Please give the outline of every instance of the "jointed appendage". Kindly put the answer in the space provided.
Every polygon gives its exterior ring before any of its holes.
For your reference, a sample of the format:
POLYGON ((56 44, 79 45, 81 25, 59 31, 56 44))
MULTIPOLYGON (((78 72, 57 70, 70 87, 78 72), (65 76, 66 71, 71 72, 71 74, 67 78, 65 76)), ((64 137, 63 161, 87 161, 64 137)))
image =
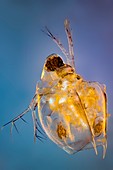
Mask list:
POLYGON ((45 133, 39 123, 36 115, 36 110, 32 110, 33 125, 34 124, 34 141, 36 141, 36 138, 38 138, 42 142, 42 139, 46 139, 45 133), (38 134, 38 132, 43 135, 43 137, 40 136, 38 134), (39 128, 41 128, 39 129, 39 128), (41 130, 40 129, 41 129, 41 130))
POLYGON ((30 111, 32 111, 32 115, 34 128, 34 141, 37 137, 41 142, 42 140, 40 139, 46 139, 46 135, 45 137, 44 135, 44 132, 41 126, 38 121, 37 117, 36 116, 36 110, 37 104, 36 100, 37 101, 36 99, 37 95, 35 95, 32 100, 28 107, 20 114, 16 117, 5 124, 1 127, 1 130, 6 126, 9 124, 11 124, 11 126, 10 131, 12 135, 12 128, 14 127, 17 132, 18 133, 19 133, 18 129, 15 123, 16 121, 20 119, 24 122, 27 123, 25 119, 24 120, 23 116, 30 111), (44 137, 39 136, 38 133, 38 132, 42 135, 44 136, 44 137))
POLYGON ((2 129, 9 124, 11 124, 11 128, 10 131, 12 134, 12 127, 14 126, 17 132, 19 133, 19 132, 16 126, 15 122, 19 119, 20 119, 25 122, 27 123, 25 119, 22 117, 32 109, 28 106, 27 110, 26 108, 25 110, 26 111, 24 111, 16 117, 5 124, 3 125, 1 129, 2 129))
POLYGON ((63 46, 60 40, 55 37, 50 31, 47 26, 46 28, 45 26, 46 31, 42 31, 45 33, 51 38, 53 38, 51 39, 55 42, 62 52, 66 57, 68 59, 69 58, 69 54, 63 46))
POLYGON ((106 86, 97 82, 87 81, 83 79, 81 75, 77 74, 76 75, 76 71, 74 61, 74 53, 72 35, 69 21, 66 19, 64 23, 65 31, 67 36, 68 44, 69 49, 66 51, 59 39, 54 36, 46 26, 44 31, 57 45, 61 49, 62 53, 66 56, 67 60, 65 63, 60 55, 53 53, 46 58, 42 71, 40 80, 36 86, 36 92, 31 102, 27 108, 23 112, 13 119, 3 125, 1 129, 10 124, 11 124, 11 134, 13 126, 19 134, 19 132, 16 125, 16 121, 20 119, 26 123, 26 120, 22 117, 30 111, 32 116, 34 132, 34 140, 35 142, 37 137, 41 141, 47 137, 48 137, 61 148, 70 154, 74 154, 81 150, 87 149, 94 148, 96 154, 98 154, 97 150, 97 146, 103 146, 103 157, 104 159, 107 147, 107 124, 108 116, 107 109, 107 105, 106 86), (36 113, 37 107, 39 112, 38 116, 36 113))
POLYGON ((69 49, 69 55, 70 55, 68 59, 68 63, 74 68, 75 68, 74 57, 74 53, 73 44, 72 35, 70 27, 70 24, 68 20, 66 19, 64 22, 65 29, 67 37, 69 49))
POLYGON ((64 55, 66 56, 67 60, 67 64, 71 65, 75 70, 74 57, 74 52, 73 47, 72 34, 71 33, 69 21, 66 19, 64 23, 64 25, 67 37, 69 49, 69 52, 66 51, 66 50, 63 46, 60 40, 55 37, 50 31, 47 27, 44 28, 47 30, 42 32, 46 33, 51 39, 52 37, 52 39, 57 45, 61 50, 64 55))

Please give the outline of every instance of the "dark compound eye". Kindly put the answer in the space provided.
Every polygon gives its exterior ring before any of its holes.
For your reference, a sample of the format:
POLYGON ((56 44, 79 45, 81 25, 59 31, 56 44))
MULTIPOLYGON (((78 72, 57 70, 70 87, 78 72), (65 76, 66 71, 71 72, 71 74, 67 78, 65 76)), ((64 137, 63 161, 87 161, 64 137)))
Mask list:
POLYGON ((55 71, 57 67, 58 68, 59 68, 64 65, 63 61, 59 56, 53 55, 49 57, 48 56, 46 63, 45 64, 45 68, 48 72, 51 71, 55 71))

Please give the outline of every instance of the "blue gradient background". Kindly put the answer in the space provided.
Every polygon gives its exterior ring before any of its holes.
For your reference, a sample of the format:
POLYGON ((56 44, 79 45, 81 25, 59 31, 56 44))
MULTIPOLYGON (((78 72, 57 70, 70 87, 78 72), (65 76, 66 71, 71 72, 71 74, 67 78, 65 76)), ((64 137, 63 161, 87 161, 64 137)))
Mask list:
POLYGON ((106 156, 104 160, 102 158, 102 148, 98 148, 99 154, 97 157, 93 150, 83 151, 74 155, 69 155, 52 143, 49 139, 43 143, 37 141, 34 145, 33 136, 33 129, 32 125, 31 114, 26 115, 25 118, 29 122, 26 126, 20 119, 17 124, 20 132, 19 136, 14 130, 11 138, 10 135, 9 125, 0 133, 0 170, 69 170, 98 170, 113 170, 113 118, 112 114, 113 110, 113 103, 112 105, 113 97, 113 0, 65 0, 59 1, 45 0, 0 0, 0 126, 1 126, 26 108, 30 101, 35 91, 36 84, 40 77, 41 71, 46 57, 52 53, 57 53, 63 56, 61 52, 53 42, 45 35, 41 31, 46 24, 50 30, 61 39, 65 47, 67 48, 67 43, 63 23, 66 16, 70 19, 73 32, 73 39, 75 47, 75 61, 78 72, 80 74, 87 80, 94 80, 106 84, 109 101, 109 112, 111 116, 109 120, 108 143, 108 148, 106 156))

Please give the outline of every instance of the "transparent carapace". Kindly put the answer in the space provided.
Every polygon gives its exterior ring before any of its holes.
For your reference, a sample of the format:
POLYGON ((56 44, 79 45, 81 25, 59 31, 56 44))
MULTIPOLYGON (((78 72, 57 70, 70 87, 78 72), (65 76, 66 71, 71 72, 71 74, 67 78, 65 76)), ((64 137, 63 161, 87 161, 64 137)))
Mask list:
POLYGON ((30 111, 32 112, 32 116, 34 127, 34 138, 41 140, 45 139, 45 135, 48 137, 61 148, 67 152, 67 153, 72 154, 85 149, 94 148, 97 155, 97 146, 103 146, 103 156, 104 158, 107 146, 107 117, 107 102, 106 89, 105 85, 103 85, 97 82, 86 81, 83 77, 76 72, 74 57, 73 43, 72 38, 69 21, 66 19, 64 23, 65 30, 67 37, 69 48, 68 53, 65 49, 62 44, 50 31, 46 26, 44 31, 58 46, 66 57, 66 64, 63 60, 62 57, 57 54, 52 54, 46 58, 43 68, 40 80, 36 86, 36 91, 34 96, 32 100, 27 109, 15 118, 3 125, 3 127, 11 123, 16 129, 18 131, 15 123, 18 119, 22 119, 25 123, 25 119, 23 119, 23 116, 30 111), (36 112, 36 108, 38 108, 38 118, 36 112))

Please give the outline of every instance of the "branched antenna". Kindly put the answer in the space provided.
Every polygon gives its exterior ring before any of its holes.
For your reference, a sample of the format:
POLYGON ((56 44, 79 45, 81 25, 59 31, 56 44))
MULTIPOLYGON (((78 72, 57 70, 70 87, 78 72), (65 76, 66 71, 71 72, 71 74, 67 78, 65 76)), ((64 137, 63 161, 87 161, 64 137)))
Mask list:
POLYGON ((68 58, 68 62, 74 69, 75 67, 74 58, 74 54, 73 43, 71 30, 70 25, 70 23, 68 19, 65 19, 64 24, 65 29, 67 37, 69 49, 69 53, 70 57, 68 58))
POLYGON ((16 117, 5 124, 3 125, 1 129, 2 129, 9 124, 11 124, 10 132, 12 135, 12 131, 13 127, 14 127, 18 134, 19 132, 19 131, 15 123, 16 121, 20 119, 25 123, 27 123, 27 121, 22 117, 31 110, 32 111, 32 115, 34 127, 34 139, 35 141, 37 137, 42 143, 42 139, 46 139, 46 136, 44 131, 39 123, 37 118, 36 115, 36 108, 38 103, 37 102, 37 94, 35 94, 32 100, 27 109, 26 109, 20 114, 16 117), (42 136, 43 134, 43 137, 38 135, 38 131, 42 136))
POLYGON ((1 129, 2 129, 6 126, 11 123, 11 127, 10 131, 12 135, 12 131, 13 125, 18 133, 19 133, 18 129, 15 123, 16 121, 20 119, 26 123, 28 122, 22 118, 24 117, 23 116, 28 112, 31 110, 29 106, 26 110, 25 108, 25 111, 24 111, 16 117, 5 124, 3 125, 1 129))
POLYGON ((47 35, 55 42, 62 52, 66 57, 68 59, 69 58, 69 54, 66 50, 62 44, 60 40, 55 37, 48 28, 49 27, 45 26, 45 32, 43 29, 42 32, 43 32, 47 35))
POLYGON ((45 32, 43 29, 42 31, 54 41, 61 50, 64 55, 65 55, 67 60, 67 64, 71 65, 75 70, 74 57, 74 53, 73 44, 72 35, 70 27, 70 24, 68 20, 66 19, 65 18, 64 25, 67 37, 69 49, 69 51, 68 53, 62 44, 61 41, 54 36, 48 28, 49 27, 45 26, 45 32))

